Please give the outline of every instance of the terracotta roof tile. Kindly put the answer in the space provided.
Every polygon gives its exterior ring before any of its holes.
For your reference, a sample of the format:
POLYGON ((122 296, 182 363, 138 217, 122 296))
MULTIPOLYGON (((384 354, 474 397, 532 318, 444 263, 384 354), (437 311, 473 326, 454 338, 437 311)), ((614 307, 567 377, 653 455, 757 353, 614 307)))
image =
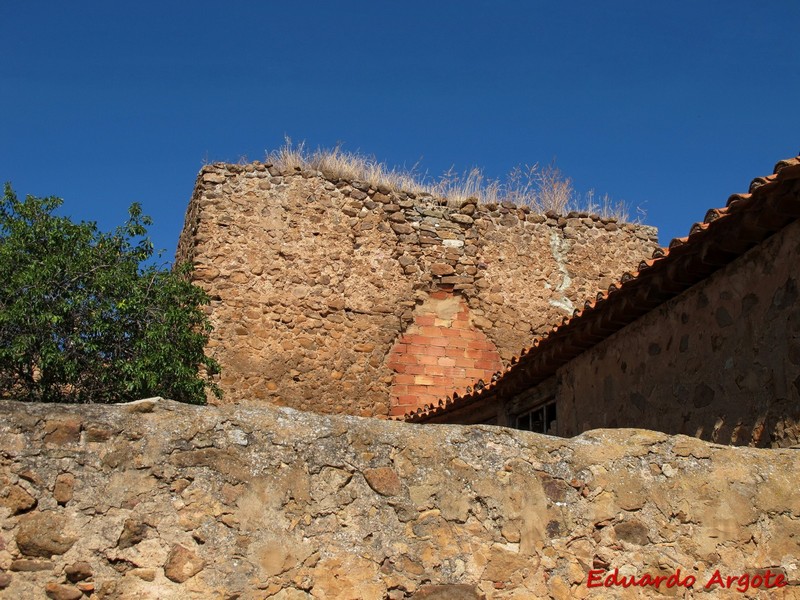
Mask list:
POLYGON ((748 193, 731 195, 725 207, 708 209, 703 221, 692 224, 688 236, 672 239, 667 248, 657 248, 650 259, 641 260, 635 273, 625 272, 619 281, 585 302, 583 306, 538 339, 528 348, 523 348, 503 373, 495 373, 490 383, 476 386, 469 394, 440 400, 437 406, 430 404, 404 416, 404 420, 412 422, 446 421, 449 414, 492 399, 513 396, 528 387, 544 380, 574 357, 601 341, 647 312, 704 279, 774 233, 800 217, 800 156, 778 162, 772 175, 753 179, 748 193))

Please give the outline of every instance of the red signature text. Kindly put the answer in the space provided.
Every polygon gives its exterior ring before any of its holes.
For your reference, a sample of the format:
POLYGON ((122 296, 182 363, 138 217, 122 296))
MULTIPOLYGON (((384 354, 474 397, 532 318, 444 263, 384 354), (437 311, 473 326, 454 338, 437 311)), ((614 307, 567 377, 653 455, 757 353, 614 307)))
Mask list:
MULTIPOLYGON (((591 588, 606 587, 646 587, 659 588, 662 584, 666 588, 682 587, 691 588, 698 582, 694 575, 682 575, 679 568, 670 575, 652 575, 648 573, 640 575, 621 575, 616 567, 611 573, 604 570, 590 570, 588 574, 587 587, 591 588)), ((743 593, 751 589, 772 589, 788 586, 783 573, 766 569, 762 572, 737 575, 723 575, 717 568, 704 585, 704 589, 711 589, 715 586, 726 589, 732 589, 743 593)))

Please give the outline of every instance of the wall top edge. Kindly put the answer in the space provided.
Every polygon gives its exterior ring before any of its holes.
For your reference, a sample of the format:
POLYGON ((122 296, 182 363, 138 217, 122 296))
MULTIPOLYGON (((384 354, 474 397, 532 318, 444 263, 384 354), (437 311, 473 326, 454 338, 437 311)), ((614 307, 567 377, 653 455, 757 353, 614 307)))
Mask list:
POLYGON ((643 223, 623 221, 613 216, 604 216, 586 211, 571 211, 562 213, 550 210, 542 213, 538 213, 527 205, 504 201, 493 203, 482 203, 475 197, 466 198, 456 206, 445 197, 425 193, 400 189, 380 183, 367 182, 356 179, 329 176, 319 170, 295 168, 280 169, 272 163, 255 161, 247 164, 235 164, 222 162, 206 164, 199 171, 195 188, 195 196, 202 187, 206 189, 227 183, 228 178, 232 180, 242 175, 280 177, 297 177, 305 179, 319 179, 333 184, 340 188, 349 187, 363 192, 371 198, 377 193, 412 202, 416 205, 435 205, 449 208, 456 213, 463 205, 472 204, 484 210, 499 210, 504 213, 517 210, 533 215, 540 214, 549 219, 587 219, 604 224, 618 223, 627 229, 641 232, 656 242, 659 234, 657 227, 643 223))

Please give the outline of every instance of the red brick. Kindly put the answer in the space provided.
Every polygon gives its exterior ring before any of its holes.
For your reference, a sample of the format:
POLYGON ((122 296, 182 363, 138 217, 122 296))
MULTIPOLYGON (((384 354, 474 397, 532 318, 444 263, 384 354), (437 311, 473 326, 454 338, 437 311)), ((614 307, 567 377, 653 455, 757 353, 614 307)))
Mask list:
POLYGON ((479 379, 483 379, 485 383, 489 383, 491 379, 492 372, 487 370, 475 368, 467 368, 465 371, 465 376, 471 380, 476 381, 479 379))
POLYGON ((433 356, 445 356, 445 348, 442 346, 428 346, 419 349, 419 354, 433 356))
POLYGON ((451 328, 443 328, 440 334, 446 337, 459 338, 463 335, 463 331, 451 328))
POLYGON ((405 395, 399 396, 393 399, 392 405, 403 409, 402 412, 405 412, 413 408, 416 408, 418 404, 418 397, 415 393, 414 395, 405 395))
POLYGON ((427 385, 444 386, 449 387, 451 384, 451 379, 442 375, 431 375, 429 379, 432 379, 432 383, 427 385))
POLYGON ((394 355, 390 357, 390 362, 395 364, 399 366, 402 365, 408 365, 417 364, 417 357, 411 354, 403 354, 401 355, 394 355))
MULTIPOLYGON (((427 343, 427 338, 420 335, 417 331, 412 333, 407 333, 403 336, 402 341, 409 345, 418 345, 427 343)), ((412 351, 410 347, 407 351, 408 352, 412 351)))
POLYGON ((420 335, 430 338, 442 337, 443 335, 444 328, 440 327, 432 326, 421 327, 420 335))
MULTIPOLYGON (((421 332, 417 334, 418 336, 418 344, 425 345, 430 345, 430 340, 435 337, 440 337, 437 333, 433 335, 429 333, 423 333, 421 332)), ((434 329, 439 330, 437 328, 427 327, 424 329, 434 329)))
POLYGON ((451 338, 451 346, 458 349, 463 350, 471 346, 471 341, 462 337, 451 338))
POLYGON ((406 353, 408 355, 415 356, 419 355, 421 349, 425 348, 428 345, 416 344, 412 344, 408 346, 408 349, 406 353))
POLYGON ((429 344, 425 343, 415 343, 408 346, 407 354, 414 355, 418 355, 421 350, 429 346, 429 344))
POLYGON ((420 407, 426 404, 432 404, 436 405, 438 403, 438 399, 436 396, 428 394, 419 394, 416 398, 415 406, 419 406, 420 407))
POLYGON ((433 378, 427 376, 421 375, 415 375, 413 384, 418 385, 428 386, 434 384, 433 378))
POLYGON ((433 337, 429 339, 430 346, 438 346, 443 347, 448 346, 449 342, 448 338, 442 337, 433 337))
POLYGON ((491 360, 479 360, 475 363, 475 367, 479 369, 492 370, 497 368, 496 362, 491 360))
POLYGON ((447 396, 452 396, 453 391, 455 390, 455 386, 451 385, 442 385, 440 386, 430 386, 426 389, 426 393, 432 395, 437 399, 443 399, 447 396))
POLYGON ((498 369, 502 368, 501 367, 501 361, 499 357, 496 353, 485 352, 483 356, 478 360, 491 362, 496 366, 492 368, 498 369))
POLYGON ((414 321, 419 327, 429 326, 433 325, 436 318, 434 315, 419 315, 415 317, 414 321))
POLYGON ((401 369, 397 371, 407 374, 417 375, 421 375, 425 374, 425 366, 423 365, 413 364, 415 365, 406 365, 401 369))
POLYGON ((418 355, 416 357, 418 364, 423 365, 438 365, 438 356, 418 355))
MULTIPOLYGON (((450 377, 445 377, 443 373, 438 373, 430 375, 433 381, 429 385, 450 385, 450 377)), ((436 368, 442 368, 441 366, 436 368)))
POLYGON ((406 411, 416 403, 416 396, 405 396, 399 397, 392 398, 391 407, 398 407, 403 409, 403 411, 406 411), (400 401, 406 398, 414 398, 413 403, 406 401, 400 401))
POLYGON ((456 359, 445 356, 438 359, 438 364, 443 367, 452 367, 456 366, 456 359))
POLYGON ((390 416, 401 416, 409 412, 413 412, 422 405, 418 404, 416 401, 412 404, 394 405, 391 409, 390 416))
MULTIPOLYGON (((434 376, 446 376, 444 367, 436 365, 426 365, 424 368, 424 374, 434 376)), ((438 358, 439 361, 447 359, 442 358, 438 358)))
POLYGON ((449 367, 445 368, 444 375, 450 378, 454 381, 457 379, 465 377, 465 369, 456 367, 449 367))
POLYGON ((415 376, 411 374, 404 374, 400 373, 395 375, 393 384, 405 385, 408 384, 415 384, 414 378, 415 376))
POLYGON ((409 394, 399 395, 397 398, 398 403, 403 404, 415 404, 417 401, 417 394, 413 393, 407 393, 409 394))
POLYGON ((402 397, 409 400, 402 402, 396 402, 394 406, 402 407, 404 411, 408 411, 410 409, 418 407, 418 396, 414 395, 402 397))
POLYGON ((402 354, 406 352, 408 347, 407 343, 400 342, 393 347, 391 351, 392 354, 402 354))
POLYGON ((467 368, 471 368, 475 365, 475 360, 463 357, 456 357, 455 360, 455 365, 459 367, 467 368))

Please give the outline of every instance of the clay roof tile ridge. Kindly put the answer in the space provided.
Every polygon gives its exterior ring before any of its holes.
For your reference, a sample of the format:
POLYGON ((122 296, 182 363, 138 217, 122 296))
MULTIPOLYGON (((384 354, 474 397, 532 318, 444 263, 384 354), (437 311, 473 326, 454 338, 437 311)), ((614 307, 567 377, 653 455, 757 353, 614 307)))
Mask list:
POLYGON ((782 171, 788 167, 800 166, 800 156, 790 158, 779 161, 774 167, 773 172, 776 175, 780 175, 782 171))

